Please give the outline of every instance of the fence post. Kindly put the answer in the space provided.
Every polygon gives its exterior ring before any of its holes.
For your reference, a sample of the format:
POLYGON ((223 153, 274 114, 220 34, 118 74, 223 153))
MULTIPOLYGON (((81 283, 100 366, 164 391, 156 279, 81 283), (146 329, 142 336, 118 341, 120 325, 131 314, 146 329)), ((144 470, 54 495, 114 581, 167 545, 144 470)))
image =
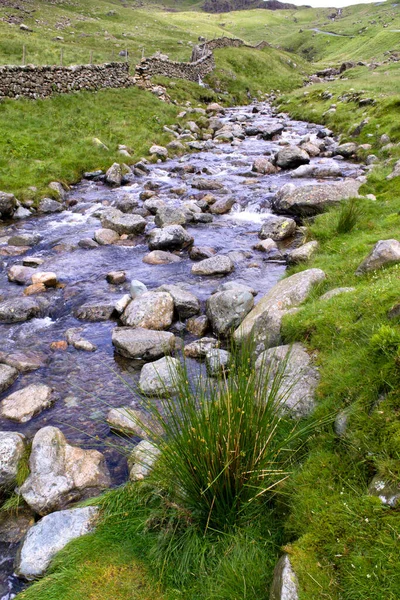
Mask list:
POLYGON ((27 46, 23 45, 23 50, 22 61, 22 65, 25 66, 26 62, 26 47, 27 46))

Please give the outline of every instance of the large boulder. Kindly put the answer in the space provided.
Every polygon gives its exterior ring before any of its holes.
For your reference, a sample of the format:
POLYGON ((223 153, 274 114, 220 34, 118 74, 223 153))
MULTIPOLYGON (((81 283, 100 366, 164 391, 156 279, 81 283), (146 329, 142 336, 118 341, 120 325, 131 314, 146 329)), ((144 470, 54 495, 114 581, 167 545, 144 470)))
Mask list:
POLYGON ((168 292, 173 298, 175 309, 178 315, 179 319, 183 320, 193 316, 200 312, 200 303, 197 297, 190 292, 177 285, 169 284, 164 284, 157 289, 157 291, 164 292, 168 292))
POLYGON ((387 240, 381 240, 377 242, 369 254, 359 266, 356 271, 356 275, 361 275, 365 273, 379 269, 385 266, 389 266, 400 262, 400 242, 394 239, 389 239, 387 240))
POLYGON ((96 450, 85 450, 69 445, 61 431, 57 427, 47 426, 38 431, 34 437, 29 463, 30 475, 20 488, 20 492, 26 503, 38 514, 44 515, 64 507, 70 502, 98 495, 100 491, 110 486, 110 477, 105 462, 104 456, 96 450))
POLYGON ((233 329, 237 328, 254 306, 254 297, 250 292, 232 289, 215 293, 208 298, 206 304, 206 312, 214 332, 218 336, 227 336, 233 329))
POLYGON ((130 327, 139 327, 147 329, 158 330, 166 329, 171 326, 173 320, 174 304, 172 297, 168 292, 155 292, 151 291, 142 294, 130 302, 120 318, 123 324, 130 327))
POLYGON ((284 315, 288 310, 301 304, 309 295, 313 286, 325 280, 325 273, 319 269, 308 269, 280 281, 266 294, 245 318, 234 334, 235 341, 239 343, 252 340, 255 344, 255 351, 257 355, 267 349, 279 345, 281 322, 284 315))
POLYGON ((180 208, 171 206, 161 206, 157 211, 155 218, 155 222, 156 226, 161 228, 170 225, 184 225, 187 220, 187 216, 184 210, 180 208))
POLYGON ((296 343, 291 346, 287 345, 272 348, 260 354, 255 365, 256 370, 268 373, 269 379, 267 387, 269 393, 274 379, 277 376, 281 382, 277 391, 277 399, 283 410, 298 418, 307 416, 313 411, 315 404, 315 391, 319 381, 318 371, 313 365, 310 357, 301 343, 296 343))
POLYGON ((296 222, 291 218, 273 215, 269 215, 263 222, 259 235, 259 239, 271 239, 275 241, 280 241, 294 235, 296 231, 296 222))
POLYGON ((10 387, 14 383, 18 376, 18 370, 12 366, 0 363, 0 394, 10 387))
POLYGON ((270 593, 269 600, 299 600, 298 587, 298 581, 290 561, 289 556, 285 553, 279 560, 275 568, 270 593))
POLYGON ((143 328, 117 327, 112 331, 112 342, 115 347, 117 353, 125 357, 138 360, 149 361, 155 360, 173 352, 175 348, 175 337, 172 333, 164 331, 155 331, 143 328))
POLYGON ((0 322, 7 323, 12 323, 23 322, 33 318, 41 316, 42 310, 42 305, 36 300, 26 297, 14 297, 0 302, 0 322))
POLYGON ((11 394, 1 401, 0 406, 0 416, 17 422, 24 423, 30 420, 37 414, 50 407, 54 401, 53 389, 44 384, 31 384, 26 387, 19 390, 11 394))
POLYGON ((14 195, 3 192, 0 191, 0 219, 4 219, 12 217, 17 207, 17 201, 14 195))
POLYGON ((327 208, 340 202, 341 200, 358 196, 358 192, 361 182, 351 179, 347 179, 349 180, 338 182, 308 185, 296 188, 291 184, 285 185, 278 193, 273 201, 274 210, 278 213, 288 214, 297 217, 304 217, 313 216, 322 212, 327 208))
POLYGON ((146 226, 146 221, 142 216, 134 214, 127 214, 115 208, 105 210, 101 217, 101 223, 103 228, 113 230, 120 235, 125 234, 132 234, 137 235, 143 233, 146 226))
POLYGON ((287 146, 278 151, 275 157, 275 162, 277 166, 283 169, 288 169, 295 168, 301 165, 306 164, 310 162, 310 158, 307 152, 303 149, 296 146, 287 146))
POLYGON ((169 225, 162 228, 153 229, 150 233, 149 238, 149 250, 171 250, 184 248, 191 245, 195 239, 180 225, 169 225))
POLYGON ((154 362, 145 364, 141 370, 139 384, 140 390, 147 396, 164 396, 167 394, 172 394, 176 392, 178 381, 180 364, 178 360, 170 357, 164 357, 154 362))
POLYGON ((226 275, 234 270, 234 264, 229 256, 223 255, 216 255, 214 256, 203 260, 194 264, 191 269, 191 272, 196 275, 214 276, 215 275, 226 275))
POLYGON ((2 431, 0 434, 0 490, 6 490, 12 487, 16 483, 16 479, 20 462, 25 452, 25 436, 19 433, 15 432, 2 431))
POLYGON ((18 552, 15 563, 15 571, 18 576, 29 581, 43 575, 50 564, 53 557, 72 540, 93 531, 100 511, 97 507, 83 507, 70 510, 58 511, 46 516, 28 530, 27 534, 18 552))

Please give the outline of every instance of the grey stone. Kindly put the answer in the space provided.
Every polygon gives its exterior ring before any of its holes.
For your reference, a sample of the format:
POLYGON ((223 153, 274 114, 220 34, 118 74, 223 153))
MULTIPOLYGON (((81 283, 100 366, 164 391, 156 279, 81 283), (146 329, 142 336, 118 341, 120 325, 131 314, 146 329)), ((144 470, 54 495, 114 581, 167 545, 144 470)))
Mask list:
POLYGON ((210 247, 204 247, 194 246, 189 250, 189 255, 190 259, 195 261, 198 260, 202 260, 208 258, 210 258, 216 254, 216 250, 214 248, 210 247))
POLYGON ((140 437, 146 437, 146 433, 142 426, 148 427, 146 422, 145 424, 145 416, 140 411, 136 410, 130 406, 123 406, 121 407, 109 409, 106 420, 112 430, 127 435, 134 435, 140 437))
POLYGON ((219 199, 214 203, 210 206, 210 212, 214 214, 224 214, 230 211, 232 207, 235 203, 235 199, 233 198, 223 198, 219 199))
POLYGON ((211 350, 219 347, 219 343, 217 339, 210 337, 205 337, 198 340, 196 340, 188 344, 184 348, 184 355, 189 358, 199 359, 204 358, 211 350))
POLYGON ((167 292, 171 295, 174 302, 175 309, 178 314, 179 319, 183 320, 193 316, 200 312, 200 303, 197 297, 190 292, 177 285, 168 284, 164 284, 156 290, 162 292, 167 292))
POLYGON ((167 148, 158 145, 154 145, 150 147, 149 153, 155 155, 159 158, 164 159, 168 158, 168 152, 167 148))
MULTIPOLYGON (((79 239, 78 245, 80 248, 87 249, 93 249, 98 247, 99 245, 95 240, 88 238, 84 238, 80 240, 79 239)), ((99 231, 103 231, 105 230, 101 230, 99 231)))
POLYGON ((233 262, 228 256, 224 255, 216 255, 212 257, 201 261, 194 264, 191 269, 192 274, 197 275, 213 276, 214 275, 225 275, 233 271, 235 267, 233 262))
POLYGON ((40 201, 38 208, 38 211, 45 214, 52 213, 62 212, 64 210, 63 205, 59 202, 55 200, 49 198, 45 198, 40 201))
POLYGON ((231 291, 242 292, 242 293, 246 292, 251 294, 256 297, 257 291, 253 288, 247 285, 241 283, 237 281, 229 281, 221 284, 212 293, 224 292, 229 290, 231 291))
POLYGON ((265 157, 259 157, 254 160, 252 167, 252 171, 265 175, 274 174, 277 170, 275 166, 265 157))
POLYGON ((226 336, 233 332, 234 329, 237 328, 246 316, 252 309, 254 305, 254 299, 252 294, 247 291, 242 292, 237 289, 228 290, 215 293, 208 298, 206 304, 206 313, 209 318, 214 333, 218 336, 226 336))
POLYGON ((379 240, 369 254, 359 266, 356 271, 356 275, 361 275, 365 273, 379 269, 385 266, 396 264, 400 262, 400 242, 394 239, 390 239, 386 240, 379 240))
POLYGON ((162 357, 166 354, 172 354, 175 348, 175 337, 172 333, 163 331, 156 331, 142 328, 118 327, 112 331, 112 342, 117 352, 127 358, 146 361, 150 361, 158 359, 162 357))
POLYGON ((157 228, 151 231, 149 237, 149 250, 171 250, 184 248, 191 245, 194 241, 192 236, 180 225, 172 225, 161 228, 157 228))
POLYGON ((347 181, 308 185, 295 188, 291 184, 283 186, 273 201, 273 206, 276 212, 301 217, 313 216, 322 212, 328 207, 336 204, 345 199, 358 196, 358 192, 361 182, 351 179, 345 180, 347 181))
POLYGON ((309 156, 305 150, 296 146, 288 146, 278 151, 275 157, 275 161, 277 166, 281 168, 286 169, 295 168, 303 164, 307 164, 310 160, 309 156))
POLYGON ((145 364, 142 368, 140 375, 139 386, 143 394, 147 396, 165 396, 165 394, 174 394, 177 390, 177 385, 178 381, 180 364, 178 360, 170 357, 164 357, 154 362, 145 364))
POLYGON ((18 370, 12 366, 5 364, 0 364, 0 394, 10 387, 14 383, 18 376, 18 370))
POLYGON ((334 430, 337 436, 342 437, 342 439, 345 435, 347 430, 349 415, 347 411, 342 411, 340 412, 339 412, 335 419, 334 424, 334 430))
POLYGON ((32 276, 35 272, 35 269, 26 266, 18 265, 13 265, 9 270, 7 275, 10 282, 16 283, 20 285, 26 285, 32 282, 32 276))
POLYGON ((99 302, 97 303, 90 303, 84 304, 77 308, 74 313, 76 317, 81 320, 85 320, 93 322, 106 321, 110 319, 114 311, 114 304, 104 303, 99 302))
POLYGON ((109 245, 114 243, 119 240, 119 234, 112 229, 106 228, 102 228, 95 231, 94 236, 94 240, 100 245, 109 245))
POLYGON ((349 143, 345 143, 338 146, 337 147, 335 151, 335 154, 342 156, 345 158, 349 158, 354 154, 357 152, 358 147, 356 143, 350 142, 349 143))
POLYGON ((146 221, 142 216, 134 214, 127 214, 115 208, 105 210, 101 217, 101 223, 104 228, 116 231, 119 235, 126 234, 130 234, 137 235, 143 233, 146 226, 146 221))
POLYGON ((285 553, 279 560, 275 568, 271 587, 269 600, 299 600, 298 587, 298 581, 290 561, 289 556, 285 553))
POLYGON ((128 464, 130 468, 130 475, 129 477, 131 481, 140 481, 149 475, 157 459, 160 454, 160 450, 151 442, 143 440, 133 450, 128 460, 128 464))
POLYGON ((194 335, 199 336, 203 336, 207 331, 209 327, 209 321, 207 315, 201 315, 201 316, 189 318, 186 323, 186 327, 187 331, 188 331, 194 335))
POLYGON ((181 261, 180 257, 172 253, 160 250, 153 250, 143 257, 143 261, 144 263, 153 265, 168 264, 176 263, 181 261))
POLYGON ((205 191, 209 191, 222 189, 225 185, 223 183, 216 180, 197 177, 199 178, 194 178, 192 181, 192 186, 197 189, 205 191))
POLYGON ((297 264, 310 261, 314 255, 317 251, 319 245, 317 241, 310 241, 291 251, 287 255, 287 259, 290 264, 297 264))
POLYGON ((0 416, 15 421, 22 423, 28 422, 31 418, 45 409, 50 407, 54 401, 53 390, 48 386, 44 384, 31 384, 26 387, 19 390, 11 394, 1 401, 0 406, 0 416))
POLYGON ((26 298, 16 297, 18 298, 13 298, 0 302, 0 322, 9 323, 23 322, 33 318, 41 316, 42 310, 42 306, 38 301, 31 298, 26 298))
POLYGON ((121 166, 117 163, 114 163, 107 171, 106 173, 105 180, 108 185, 115 187, 120 186, 122 182, 123 174, 121 166))
POLYGON ((17 207, 17 201, 14 195, 0 191, 0 218, 8 218, 12 217, 17 207))
POLYGON ((44 575, 54 556, 71 541, 93 531, 99 512, 98 507, 84 507, 70 510, 57 511, 43 518, 36 524, 28 530, 27 534, 19 550, 15 563, 15 571, 17 575, 29 581, 44 575))
POLYGON ((387 176, 386 179, 389 180, 394 179, 392 178, 399 177, 400 175, 400 160, 398 160, 394 165, 392 173, 387 176))
POLYGON ((0 490, 8 490, 15 485, 19 464, 25 452, 25 436, 16 432, 0 431, 0 490))
POLYGON ((138 280, 131 280, 130 285, 130 296, 133 300, 134 299, 142 295, 148 291, 148 289, 146 285, 142 282, 138 280))
POLYGON ((159 330, 166 329, 171 326, 173 320, 174 304, 173 300, 170 294, 166 292, 145 292, 130 302, 121 317, 123 324, 130 327, 141 327, 146 329, 159 330))
POLYGON ((23 233, 21 234, 16 234, 11 236, 8 240, 8 244, 14 246, 33 246, 40 242, 41 238, 40 234, 30 233, 23 233))
POLYGON ((269 394, 274 378, 278 377, 279 387, 277 394, 277 401, 283 410, 298 418, 308 416, 313 410, 315 406, 315 391, 319 381, 319 375, 317 370, 312 364, 311 358, 302 344, 296 343, 291 346, 287 345, 270 348, 259 356, 255 365, 256 370, 268 373, 269 380, 267 384, 269 394))
POLYGON ((343 293, 349 293, 355 291, 355 287, 340 287, 342 288, 337 288, 330 290, 324 294, 319 298, 320 300, 325 301, 329 300, 334 297, 343 293))
POLYGON ((392 508, 397 508, 400 504, 400 483, 392 482, 383 477, 379 475, 376 475, 371 482, 368 488, 368 494, 370 495, 379 497, 382 503, 392 508))
MULTIPOLYGON (((36 370, 46 365, 48 360, 48 356, 40 351, 26 351, 22 352, 18 351, 12 352, 4 352, 0 351, 0 362, 15 368, 16 369, 21 372, 28 372, 36 370)), ((1 390, 1 383, 0 386, 0 392, 5 390, 1 390)))
POLYGON ((222 349, 215 348, 208 351, 205 357, 206 365, 207 372, 210 377, 217 377, 228 371, 231 356, 229 352, 222 349))
POLYGON ((187 221, 187 215, 185 211, 179 208, 175 207, 167 206, 158 208, 155 218, 155 223, 157 227, 164 227, 170 225, 184 225, 187 221))
POLYGON ((48 188, 56 192, 58 198, 62 201, 66 200, 67 196, 67 194, 64 188, 61 183, 53 181, 48 184, 48 188))
POLYGON ((255 352, 257 355, 269 348, 278 345, 280 340, 280 331, 282 318, 286 311, 300 305, 309 295, 314 285, 321 282, 325 279, 325 273, 319 269, 308 269, 280 281, 266 294, 246 317, 235 332, 234 337, 235 341, 239 343, 253 339, 256 346, 255 352))
POLYGON ((259 235, 259 239, 271 239, 275 241, 280 241, 289 237, 293 236, 296 231, 296 222, 290 218, 273 215, 269 215, 263 223, 259 235))
POLYGON ((156 197, 152 197, 147 199, 146 199, 143 204, 143 205, 151 214, 155 215, 158 211, 166 206, 164 201, 160 198, 156 197))
POLYGON ((100 491, 110 486, 110 477, 105 462, 104 456, 96 450, 85 450, 69 445, 61 431, 57 427, 47 426, 38 431, 34 437, 29 461, 30 475, 20 488, 20 492, 26 503, 38 514, 44 515, 64 507, 70 502, 98 495, 100 491))

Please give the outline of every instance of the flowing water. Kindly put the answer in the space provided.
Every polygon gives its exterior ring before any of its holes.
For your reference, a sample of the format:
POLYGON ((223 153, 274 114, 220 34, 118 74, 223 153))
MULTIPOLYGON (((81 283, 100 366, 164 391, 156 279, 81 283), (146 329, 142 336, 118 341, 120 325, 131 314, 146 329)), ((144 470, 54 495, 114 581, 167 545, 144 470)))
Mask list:
MULTIPOLYGON (((16 382, 0 398, 31 383, 44 382, 53 387, 57 395, 55 404, 25 424, 18 424, 4 419, 0 421, 0 430, 20 431, 30 439, 40 427, 51 424, 60 428, 70 443, 86 448, 96 447, 105 454, 114 485, 122 483, 128 476, 126 458, 114 446, 124 443, 110 431, 105 419, 109 406, 119 406, 132 402, 133 394, 122 382, 119 375, 137 381, 139 373, 128 360, 115 355, 111 340, 112 329, 117 325, 116 320, 95 323, 76 320, 73 310, 87 302, 110 303, 128 293, 130 279, 139 279, 151 289, 167 283, 182 283, 201 300, 203 313, 205 300, 222 281, 238 281, 257 289, 256 302, 281 278, 285 270, 284 263, 263 261, 262 254, 252 249, 257 240, 263 217, 270 212, 270 201, 280 187, 290 181, 300 185, 314 183, 313 179, 290 179, 290 171, 281 171, 275 175, 257 176, 250 170, 255 157, 276 152, 282 142, 299 143, 305 135, 314 140, 319 126, 291 120, 284 115, 274 116, 269 105, 258 105, 259 112, 252 114, 252 106, 228 109, 223 120, 241 122, 250 125, 267 125, 278 122, 285 124, 285 131, 273 141, 265 141, 256 137, 246 137, 239 145, 219 144, 213 149, 152 165, 148 176, 139 178, 132 175, 128 184, 112 190, 102 183, 84 180, 69 192, 69 209, 61 213, 35 217, 0 226, 0 299, 22 296, 23 288, 7 280, 7 270, 14 264, 22 264, 23 257, 34 256, 43 259, 40 271, 54 271, 64 287, 45 293, 50 305, 44 317, 17 324, 0 324, 1 352, 32 351, 46 356, 46 365, 38 370, 20 375, 16 382), (212 246, 221 254, 230 254, 235 264, 235 271, 224 278, 194 276, 190 273, 192 263, 186 251, 180 252, 181 262, 167 265, 148 265, 142 260, 148 249, 145 235, 113 245, 83 250, 77 243, 83 238, 91 238, 100 225, 98 217, 101 211, 123 197, 134 199, 142 206, 139 196, 148 182, 157 186, 157 195, 169 204, 175 205, 206 194, 191 186, 192 178, 200 176, 219 180, 237 201, 229 214, 214 217, 213 223, 186 226, 198 246, 212 246), (65 339, 65 331, 71 327, 84 327, 83 337, 94 343, 98 349, 92 353, 75 350, 71 345, 66 351, 51 351, 51 342, 65 339), (9 257, 4 255, 8 237, 18 232, 35 232, 41 235, 41 241, 23 256, 9 257), (125 270, 128 282, 120 285, 109 285, 105 275, 112 270, 125 270), (175 169, 188 164, 195 166, 195 173, 186 175, 175 169), (172 193, 171 189, 184 186, 187 190, 183 196, 172 193)), ((0 597, 9 600, 21 584, 10 576, 15 547, 3 545, 0 549, 0 597)), ((342 160, 340 164, 345 176, 355 177, 361 174, 359 167, 342 160)), ((187 341, 192 338, 179 323, 171 328, 187 341)), ((312 163, 337 164, 334 158, 312 158, 312 163)), ((150 217, 146 232, 155 226, 150 217)))

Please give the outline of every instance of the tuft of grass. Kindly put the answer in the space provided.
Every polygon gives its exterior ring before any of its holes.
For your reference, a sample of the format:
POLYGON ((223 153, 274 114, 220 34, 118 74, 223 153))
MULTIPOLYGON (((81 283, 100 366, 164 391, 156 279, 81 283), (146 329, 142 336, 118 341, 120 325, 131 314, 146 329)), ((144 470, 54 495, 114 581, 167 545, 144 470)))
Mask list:
POLYGON ((338 234, 343 234, 351 232, 356 226, 359 221, 362 214, 362 209, 358 200, 354 198, 342 202, 341 208, 339 213, 338 218, 336 229, 338 234))

